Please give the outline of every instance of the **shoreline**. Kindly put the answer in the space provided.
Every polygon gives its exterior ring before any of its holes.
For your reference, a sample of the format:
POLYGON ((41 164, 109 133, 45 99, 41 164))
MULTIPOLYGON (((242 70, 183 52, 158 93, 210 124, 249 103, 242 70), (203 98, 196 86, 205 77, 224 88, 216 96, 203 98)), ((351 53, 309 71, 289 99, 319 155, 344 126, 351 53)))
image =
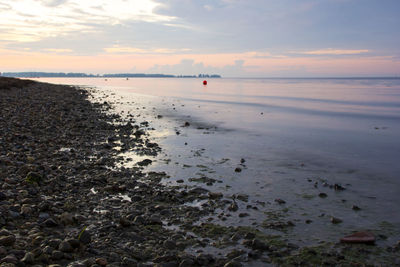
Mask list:
POLYGON ((345 264, 353 263, 368 264, 380 263, 384 265, 399 264, 399 245, 382 247, 366 245, 350 245, 338 243, 327 243, 311 248, 301 248, 276 236, 267 235, 250 227, 226 227, 210 222, 199 224, 199 220, 213 214, 216 208, 234 214, 236 200, 227 198, 223 194, 212 192, 200 186, 188 187, 184 185, 166 186, 159 183, 167 174, 146 171, 145 166, 150 163, 144 160, 142 166, 120 169, 116 168, 118 160, 116 147, 149 156, 159 153, 162 148, 149 140, 146 127, 135 120, 138 114, 133 114, 130 121, 124 121, 119 115, 106 112, 113 109, 109 102, 94 103, 88 102, 89 92, 76 87, 0 78, 0 108, 1 112, 0 129, 0 165, 2 185, 0 192, 1 206, 0 261, 20 266, 58 264, 62 266, 162 266, 230 266, 270 264, 282 265, 345 264), (208 204, 201 208, 184 205, 194 201, 204 201, 208 204), (380 253, 373 258, 366 256, 374 253, 380 253))

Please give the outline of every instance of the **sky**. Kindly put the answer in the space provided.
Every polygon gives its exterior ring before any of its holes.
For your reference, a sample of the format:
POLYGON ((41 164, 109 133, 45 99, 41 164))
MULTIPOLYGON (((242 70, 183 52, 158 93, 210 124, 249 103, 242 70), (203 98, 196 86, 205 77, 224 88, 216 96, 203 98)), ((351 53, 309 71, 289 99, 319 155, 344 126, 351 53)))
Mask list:
POLYGON ((96 74, 113 73, 158 73, 180 75, 192 75, 202 73, 219 74, 225 77, 333 77, 400 76, 400 0, 160 0, 0 0, 0 72, 15 71, 79 72, 96 74))

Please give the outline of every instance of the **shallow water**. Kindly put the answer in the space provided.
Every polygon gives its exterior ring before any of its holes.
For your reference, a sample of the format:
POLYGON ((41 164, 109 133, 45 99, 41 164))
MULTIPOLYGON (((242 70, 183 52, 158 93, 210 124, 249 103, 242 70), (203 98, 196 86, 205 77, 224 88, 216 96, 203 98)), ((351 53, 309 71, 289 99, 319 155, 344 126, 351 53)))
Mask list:
MULTIPOLYGON (((400 237, 400 214, 397 207, 400 202, 400 141, 400 79, 210 79, 207 86, 203 86, 201 79, 149 78, 123 79, 119 78, 107 79, 94 78, 88 79, 53 78, 39 80, 57 83, 96 86, 99 90, 97 97, 107 94, 106 99, 115 103, 116 111, 122 114, 133 114, 137 122, 148 121, 155 130, 151 131, 151 138, 161 145, 163 152, 148 169, 164 171, 172 177, 164 182, 173 185, 180 179, 191 185, 198 185, 188 179, 205 177, 218 180, 212 185, 198 184, 210 190, 223 192, 225 196, 242 193, 249 195, 249 202, 238 201, 240 212, 249 213, 248 217, 239 217, 234 213, 222 223, 237 225, 252 225, 271 232, 281 232, 262 227, 262 223, 291 220, 296 226, 285 229, 284 234, 298 243, 315 243, 322 240, 333 241, 354 230, 371 230, 388 235, 387 239, 377 240, 383 243, 397 242, 400 237), (337 225, 330 223, 330 216, 341 218, 343 222, 337 225), (347 190, 335 191, 330 185, 341 184, 347 190), (276 197, 285 200, 286 204, 275 203, 276 197), (326 199, 318 197, 320 192, 327 193, 326 199), (360 211, 353 211, 352 205, 360 206, 360 211), (241 172, 233 171, 238 167, 242 168, 241 172), (185 122, 189 122, 190 126, 184 127, 185 122), (138 108, 141 115, 137 116, 138 108)), ((133 160, 124 164, 128 167, 134 165, 137 160, 132 152, 133 160)))

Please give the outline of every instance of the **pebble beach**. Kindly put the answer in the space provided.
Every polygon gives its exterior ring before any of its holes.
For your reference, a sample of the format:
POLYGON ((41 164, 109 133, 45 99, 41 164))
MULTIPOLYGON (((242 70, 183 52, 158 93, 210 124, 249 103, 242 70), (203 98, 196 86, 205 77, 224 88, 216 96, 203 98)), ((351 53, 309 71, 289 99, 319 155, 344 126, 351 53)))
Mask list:
MULTIPOLYGON (((0 77, 0 260, 1 266, 220 266, 391 266, 400 265, 400 242, 376 246, 375 241, 390 235, 390 229, 359 235, 368 237, 368 242, 327 242, 314 246, 299 246, 279 235, 270 235, 249 226, 229 226, 217 224, 210 219, 216 210, 222 211, 228 216, 239 216, 237 205, 246 205, 248 196, 226 196, 222 193, 211 191, 201 184, 197 186, 188 186, 184 184, 166 185, 160 182, 168 175, 163 171, 147 171, 146 166, 152 163, 150 158, 162 152, 163 148, 149 138, 149 122, 135 121, 141 111, 129 118, 124 118, 114 112, 112 103, 90 101, 90 91, 77 87, 0 77), (146 158, 134 166, 121 169, 118 156, 121 151, 129 151, 146 158), (207 203, 201 207, 186 204, 196 202, 207 203)), ((293 221, 283 221, 280 225, 272 224, 266 227, 294 227, 293 221)), ((285 204, 283 199, 275 199, 277 205, 285 204)), ((341 223, 333 218, 332 224, 341 223)))

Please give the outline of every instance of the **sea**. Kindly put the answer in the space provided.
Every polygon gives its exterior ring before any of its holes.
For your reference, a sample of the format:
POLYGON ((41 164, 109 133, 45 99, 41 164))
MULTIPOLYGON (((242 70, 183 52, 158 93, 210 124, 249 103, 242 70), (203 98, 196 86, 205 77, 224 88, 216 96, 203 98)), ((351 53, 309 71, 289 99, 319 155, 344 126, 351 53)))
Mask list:
MULTIPOLYGON (((396 243, 400 237, 400 79, 396 78, 233 78, 207 79, 207 85, 203 85, 203 79, 193 78, 39 78, 38 81, 82 86, 91 92, 93 101, 111 103, 115 112, 138 123, 148 122, 149 139, 161 145, 162 151, 157 157, 145 157, 153 161, 147 170, 164 172, 170 177, 161 181, 166 185, 200 186, 214 192, 221 192, 227 198, 240 199, 238 213, 226 215, 226 211, 216 210, 213 222, 225 225, 239 225, 255 227, 265 232, 284 235, 294 243, 310 245, 325 242, 334 242, 344 235, 357 231, 367 230, 379 234, 378 244, 396 243), (332 224, 332 217, 340 219, 342 223, 332 224)), ((125 159, 120 165, 124 168, 132 167, 144 158, 133 151, 120 153, 125 159)), ((201 207, 205 203, 199 201, 185 204, 201 207)))

